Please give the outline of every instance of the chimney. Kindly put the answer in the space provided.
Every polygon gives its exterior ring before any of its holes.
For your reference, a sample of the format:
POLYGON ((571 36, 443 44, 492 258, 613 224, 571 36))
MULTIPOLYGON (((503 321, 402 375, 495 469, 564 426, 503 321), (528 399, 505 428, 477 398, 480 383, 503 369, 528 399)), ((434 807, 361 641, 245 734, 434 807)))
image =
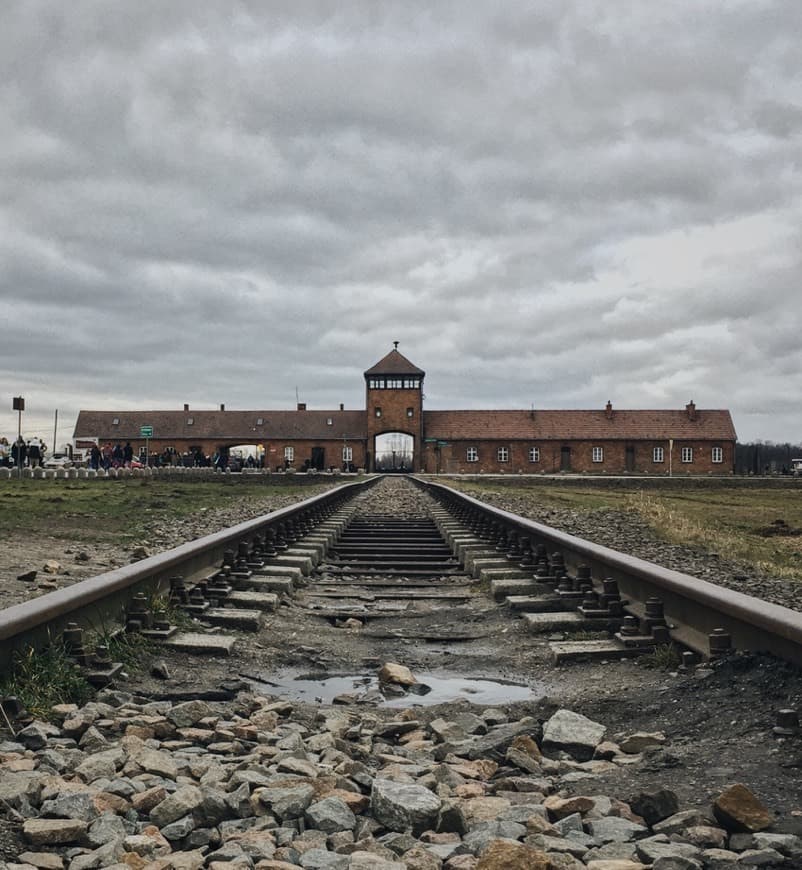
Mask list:
POLYGON ((300 411, 306 411, 307 408, 306 403, 297 402, 297 410, 300 411))
POLYGON ((221 412, 225 411, 225 404, 221 403, 220 406, 220 410, 221 412))
POLYGON ((685 406, 689 421, 696 421, 697 417, 696 408, 695 404, 692 400, 685 406))
POLYGON ((340 411, 343 411, 344 409, 344 404, 342 403, 340 403, 339 408, 340 411))
POLYGON ((613 416, 613 407, 609 399, 605 407, 605 415, 608 420, 612 420, 613 416))
POLYGON ((189 410, 189 404, 187 403, 185 403, 183 407, 184 412, 188 412, 189 410))

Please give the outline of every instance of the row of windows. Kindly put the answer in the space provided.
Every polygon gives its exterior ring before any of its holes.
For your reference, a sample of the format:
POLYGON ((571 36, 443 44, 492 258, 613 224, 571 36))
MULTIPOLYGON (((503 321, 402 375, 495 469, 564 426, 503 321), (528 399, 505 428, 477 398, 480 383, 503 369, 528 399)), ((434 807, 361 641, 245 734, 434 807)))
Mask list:
POLYGON ((368 385, 370 389, 419 389, 421 384, 421 379, 418 377, 406 377, 404 378, 396 377, 394 378, 372 378, 368 379, 368 385))
MULTIPOLYGON (((345 462, 351 462, 353 459, 353 448, 349 446, 344 446, 342 449, 342 460, 345 462)), ((292 446, 285 446, 284 451, 284 458, 286 461, 293 462, 295 458, 295 448, 292 446)))
MULTIPOLYGON (((602 463, 604 459, 604 448, 600 446, 594 446, 591 450, 591 458, 593 463, 602 463)), ((680 453, 681 463, 693 463, 693 447, 682 447, 680 453)), ((723 448, 714 446, 711 450, 711 462, 721 464, 724 460, 723 448)), ((497 461, 507 463, 510 459, 510 451, 508 447, 498 447, 496 454, 497 461)), ((477 447, 468 447, 466 453, 466 462, 479 462, 479 453, 477 447)), ((663 463, 665 459, 665 452, 663 447, 653 447, 653 463, 663 463)), ((530 447, 528 451, 529 462, 539 462, 541 458, 539 447, 530 447)))

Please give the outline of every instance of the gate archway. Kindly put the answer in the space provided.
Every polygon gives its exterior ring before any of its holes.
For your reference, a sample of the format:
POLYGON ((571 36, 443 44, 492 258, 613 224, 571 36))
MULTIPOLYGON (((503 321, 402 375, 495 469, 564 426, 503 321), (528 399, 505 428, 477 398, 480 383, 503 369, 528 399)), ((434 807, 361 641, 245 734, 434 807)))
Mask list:
POLYGON ((403 432, 387 432, 376 436, 374 442, 374 467, 376 472, 409 472, 413 470, 414 454, 414 440, 413 436, 403 432))

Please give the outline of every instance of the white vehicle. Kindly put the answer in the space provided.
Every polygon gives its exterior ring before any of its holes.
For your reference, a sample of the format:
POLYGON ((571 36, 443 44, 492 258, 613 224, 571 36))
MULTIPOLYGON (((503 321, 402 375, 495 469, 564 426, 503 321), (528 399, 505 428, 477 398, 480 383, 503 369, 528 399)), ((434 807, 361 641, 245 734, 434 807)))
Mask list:
POLYGON ((43 462, 45 468, 53 469, 68 468, 72 466, 73 462, 69 455, 65 453, 54 453, 43 462))
POLYGON ((796 458, 791 460, 791 473, 797 476, 802 476, 802 458, 796 458))

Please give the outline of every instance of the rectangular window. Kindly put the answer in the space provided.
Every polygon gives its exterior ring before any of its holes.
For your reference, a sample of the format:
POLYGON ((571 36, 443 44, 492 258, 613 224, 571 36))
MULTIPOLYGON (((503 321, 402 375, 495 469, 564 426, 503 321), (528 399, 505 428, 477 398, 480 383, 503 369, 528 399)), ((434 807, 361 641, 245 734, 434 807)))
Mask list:
POLYGON ((711 459, 713 463, 722 463, 724 458, 723 455, 723 448, 719 447, 713 447, 711 453, 711 459))
POLYGON ((592 462, 597 463, 603 462, 603 447, 592 447, 592 462))
POLYGON ((477 448, 473 447, 467 447, 466 458, 468 462, 478 462, 478 452, 477 448))
POLYGON ((406 416, 411 419, 414 415, 414 410, 411 406, 406 409, 406 416))
POLYGON ((344 446, 342 449, 342 460, 345 462, 351 462, 353 458, 353 448, 349 446, 344 446))
POLYGON ((284 460, 291 462, 294 460, 294 446, 286 446, 284 449, 284 460))
POLYGON ((681 461, 684 463, 693 463, 693 447, 681 447, 681 461))
POLYGON ((403 387, 406 389, 417 389, 419 386, 419 382, 417 378, 405 378, 403 381, 403 387))
POLYGON ((380 418, 382 416, 382 412, 380 407, 376 406, 374 410, 374 414, 376 418, 380 418))
POLYGON ((509 449, 506 447, 499 447, 497 451, 497 457, 499 462, 509 462, 509 449))
POLYGON ((653 447, 653 463, 664 463, 664 447, 653 447))
POLYGON ((539 447, 529 447, 529 462, 540 462, 540 451, 539 447))

